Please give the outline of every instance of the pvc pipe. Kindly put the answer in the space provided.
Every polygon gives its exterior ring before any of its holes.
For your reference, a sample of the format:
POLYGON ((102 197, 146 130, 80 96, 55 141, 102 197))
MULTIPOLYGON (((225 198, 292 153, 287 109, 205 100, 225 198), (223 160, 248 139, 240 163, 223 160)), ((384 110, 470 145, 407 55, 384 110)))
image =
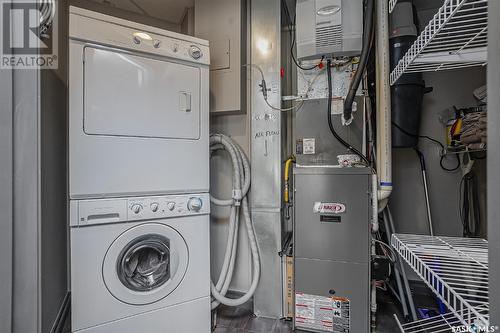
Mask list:
POLYGON ((379 181, 378 198, 381 203, 381 208, 385 207, 386 201, 382 201, 388 198, 392 192, 392 151, 391 128, 391 95, 389 81, 390 74, 389 53, 389 20, 388 1, 376 1, 376 38, 375 42, 376 52, 376 89, 377 111, 377 121, 376 125, 377 131, 377 172, 379 176, 379 181))

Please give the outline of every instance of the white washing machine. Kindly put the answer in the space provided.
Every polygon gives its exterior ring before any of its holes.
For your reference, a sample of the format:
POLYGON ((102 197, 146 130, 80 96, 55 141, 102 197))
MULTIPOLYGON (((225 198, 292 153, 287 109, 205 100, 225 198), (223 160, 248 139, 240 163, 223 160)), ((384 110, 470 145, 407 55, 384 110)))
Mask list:
POLYGON ((209 195, 205 194, 72 201, 70 207, 71 231, 71 246, 72 332, 129 333, 136 332, 147 333, 210 332, 210 292, 209 195))
POLYGON ((75 7, 70 7, 69 84, 69 187, 70 199, 81 199, 181 193, 209 192, 209 49, 207 41, 143 25, 75 7))
POLYGON ((210 332, 209 181, 209 42, 70 6, 69 88, 69 173, 71 256, 72 331, 116 333, 149 332, 210 332))

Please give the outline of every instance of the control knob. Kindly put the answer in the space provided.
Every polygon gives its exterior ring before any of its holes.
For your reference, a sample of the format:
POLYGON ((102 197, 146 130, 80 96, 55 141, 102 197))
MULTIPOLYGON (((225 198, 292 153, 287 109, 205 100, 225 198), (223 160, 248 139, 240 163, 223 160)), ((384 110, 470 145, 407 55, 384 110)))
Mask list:
POLYGON ((196 197, 193 197, 188 200, 187 207, 189 211, 199 212, 201 209, 203 204, 201 199, 196 197))
POLYGON ((151 203, 150 207, 152 211, 153 212, 157 212, 159 208, 159 204, 156 202, 152 202, 154 203, 151 203))
POLYGON ((192 45, 189 49, 189 54, 193 59, 197 60, 201 58, 203 54, 202 53, 201 49, 199 47, 192 45))
POLYGON ((136 214, 140 213, 142 209, 142 206, 139 204, 133 204, 131 208, 132 211, 136 214))
POLYGON ((167 208, 171 211, 173 211, 175 209, 176 203, 174 202, 168 202, 167 204, 167 208))

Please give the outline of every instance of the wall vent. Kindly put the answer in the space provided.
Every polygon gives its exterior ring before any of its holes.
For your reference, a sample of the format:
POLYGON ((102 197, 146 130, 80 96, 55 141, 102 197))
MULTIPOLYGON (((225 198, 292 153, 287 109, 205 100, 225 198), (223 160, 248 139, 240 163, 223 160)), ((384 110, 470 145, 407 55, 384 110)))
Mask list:
POLYGON ((335 26, 319 27, 316 28, 316 48, 331 47, 342 47, 342 25, 333 25, 335 26))

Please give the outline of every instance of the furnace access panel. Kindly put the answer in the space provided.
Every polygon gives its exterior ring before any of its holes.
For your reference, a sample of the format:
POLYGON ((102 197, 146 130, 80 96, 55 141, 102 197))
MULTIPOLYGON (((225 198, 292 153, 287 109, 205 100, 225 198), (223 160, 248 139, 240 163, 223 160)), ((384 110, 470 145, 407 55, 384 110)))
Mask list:
POLYGON ((371 171, 367 168, 311 167, 296 167, 294 171, 295 194, 294 199, 294 246, 295 258, 294 262, 295 282, 295 314, 294 321, 296 328, 310 331, 344 333, 368 333, 370 326, 370 255, 371 171))

